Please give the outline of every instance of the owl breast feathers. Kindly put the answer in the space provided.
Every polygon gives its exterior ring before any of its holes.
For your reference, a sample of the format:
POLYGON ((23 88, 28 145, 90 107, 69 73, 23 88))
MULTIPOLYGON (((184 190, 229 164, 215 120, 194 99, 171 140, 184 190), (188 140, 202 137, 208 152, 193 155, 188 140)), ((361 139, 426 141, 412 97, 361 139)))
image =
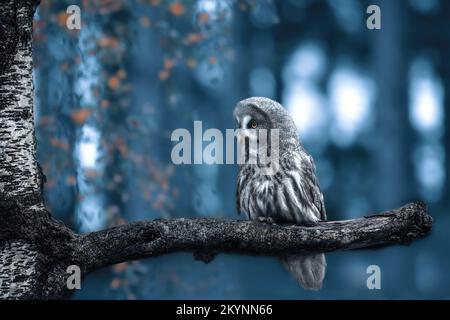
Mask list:
POLYGON ((305 224, 314 223, 320 220, 326 220, 326 213, 322 194, 316 181, 315 167, 312 159, 300 145, 298 149, 285 153, 280 156, 280 168, 275 175, 265 175, 255 166, 241 166, 238 178, 236 199, 238 212, 245 212, 251 220, 257 219, 259 217, 270 217, 276 221, 300 224, 305 224))

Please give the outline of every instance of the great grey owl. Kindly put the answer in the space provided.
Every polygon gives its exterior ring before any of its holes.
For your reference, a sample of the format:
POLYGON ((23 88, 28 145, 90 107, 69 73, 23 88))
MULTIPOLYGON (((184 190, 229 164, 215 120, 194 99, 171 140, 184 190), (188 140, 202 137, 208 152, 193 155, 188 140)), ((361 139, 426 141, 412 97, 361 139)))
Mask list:
MULTIPOLYGON (((249 137, 255 136, 260 129, 265 129, 269 134, 272 129, 278 129, 279 137, 278 146, 279 160, 278 158, 279 167, 273 175, 261 171, 261 163, 240 163, 237 182, 236 201, 238 213, 243 212, 252 220, 269 221, 310 225, 322 220, 326 220, 326 214, 323 197, 317 181, 313 159, 306 151, 299 140, 296 126, 287 111, 279 103, 267 98, 253 97, 241 101, 235 106, 234 114, 238 129, 238 138, 242 146, 247 138, 247 142, 244 147, 247 159, 252 152, 260 152, 260 149, 252 148, 248 141, 249 137)), ((292 255, 281 257, 283 263, 303 288, 314 290, 320 289, 325 275, 326 263, 324 254, 316 254, 292 255)), ((271 150, 270 139, 267 139, 268 149, 271 150)))

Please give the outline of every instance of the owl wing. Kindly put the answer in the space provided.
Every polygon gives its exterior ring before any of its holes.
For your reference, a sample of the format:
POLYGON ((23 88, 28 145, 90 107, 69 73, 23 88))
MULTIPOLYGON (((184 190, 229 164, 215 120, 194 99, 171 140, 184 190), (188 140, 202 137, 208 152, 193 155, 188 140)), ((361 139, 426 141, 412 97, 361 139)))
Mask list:
POLYGON ((241 212, 240 199, 241 195, 239 183, 239 178, 237 184, 236 189, 236 193, 235 197, 236 195, 235 201, 236 199, 236 210, 238 214, 238 216, 241 212))
POLYGON ((250 179, 251 177, 251 173, 249 169, 244 168, 240 168, 239 171, 237 179, 236 192, 235 194, 236 198, 235 197, 236 203, 236 210, 239 215, 242 211, 241 204, 241 198, 242 192, 241 192, 243 188, 250 179))
POLYGON ((309 155, 305 157, 306 159, 306 164, 302 167, 305 172, 304 176, 307 180, 305 193, 306 193, 310 201, 316 208, 320 214, 320 219, 323 221, 327 220, 326 212, 325 207, 323 195, 318 184, 316 175, 316 171, 314 162, 313 158, 309 155))
POLYGON ((286 164, 284 166, 287 176, 294 177, 291 181, 296 184, 296 196, 303 209, 309 211, 317 218, 323 221, 327 219, 323 196, 317 181, 314 162, 311 156, 307 154, 304 150, 297 150, 300 152, 285 157, 286 164))

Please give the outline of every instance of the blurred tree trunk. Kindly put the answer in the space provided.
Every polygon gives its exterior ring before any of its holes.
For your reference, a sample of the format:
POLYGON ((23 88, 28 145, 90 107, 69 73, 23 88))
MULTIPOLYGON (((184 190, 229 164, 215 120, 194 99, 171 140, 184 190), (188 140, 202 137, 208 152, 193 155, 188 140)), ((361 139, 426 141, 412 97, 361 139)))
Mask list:
POLYGON ((123 200, 123 195, 126 191, 127 171, 126 167, 129 148, 128 122, 130 110, 130 90, 129 75, 125 74, 131 64, 131 51, 130 47, 133 42, 133 33, 130 26, 132 22, 132 14, 130 6, 125 3, 117 10, 105 15, 97 11, 92 20, 92 24, 97 24, 100 32, 97 43, 101 43, 101 39, 112 39, 119 43, 118 48, 112 47, 99 48, 100 79, 100 96, 97 103, 107 100, 108 108, 101 108, 101 120, 98 124, 103 144, 99 146, 108 153, 103 159, 105 160, 103 191, 105 202, 105 212, 113 212, 126 219, 128 209, 123 200))
MULTIPOLYGON (((450 112, 450 64, 449 60, 450 54, 450 43, 448 39, 449 32, 450 6, 450 1, 441 1, 440 3, 439 18, 430 17, 426 26, 427 34, 424 33, 424 41, 429 38, 428 34, 431 33, 433 35, 432 39, 435 50, 439 52, 438 72, 443 83, 444 95, 444 112, 445 116, 444 127, 444 144, 446 153, 445 160, 446 165, 445 170, 445 186, 442 194, 446 195, 450 194, 450 112), (441 23, 435 23, 435 21, 441 21, 441 23)), ((449 202, 448 197, 444 197, 445 204, 444 202, 443 207, 448 206, 449 202)))
POLYGON ((77 66, 75 62, 77 55, 78 34, 71 34, 64 29, 52 22, 52 18, 67 7, 67 3, 61 2, 55 7, 47 5, 41 6, 39 10, 39 18, 43 26, 40 31, 41 41, 34 44, 36 48, 34 58, 37 63, 36 84, 37 95, 39 100, 39 105, 36 130, 36 135, 40 145, 36 152, 39 160, 45 155, 52 155, 41 162, 46 177, 54 181, 53 188, 48 188, 45 197, 47 206, 51 208, 53 213, 67 225, 74 226, 74 216, 77 200, 76 195, 77 191, 76 185, 67 183, 67 177, 76 177, 76 166, 73 156, 76 143, 76 129, 75 125, 68 116, 74 108, 79 107, 75 90, 77 74, 76 70, 77 66), (64 41, 66 44, 63 53, 52 51, 55 41, 64 41), (51 144, 57 139, 63 141, 66 148, 58 148, 51 144), (64 168, 64 175, 57 174, 64 168), (60 92, 67 92, 69 95, 61 95, 60 92), (54 121, 63 125, 52 125, 54 121), (57 80, 58 86, 54 85, 57 80), (60 62, 55 64, 54 60, 60 62))
MULTIPOLYGON (((372 37, 373 71, 376 86, 375 117, 375 124, 373 128, 373 137, 374 141, 372 150, 375 170, 372 183, 374 192, 374 210, 384 210, 414 197, 416 185, 414 178, 414 170, 412 162, 412 148, 414 136, 409 120, 408 77, 408 71, 410 59, 409 54, 409 47, 410 35, 405 27, 408 23, 408 12, 405 1, 397 0, 380 0, 373 3, 379 5, 381 10, 381 30, 368 30, 367 33, 372 37)), ((397 256, 397 263, 405 265, 414 265, 415 256, 407 252, 403 252, 397 256)), ((403 276, 409 280, 404 289, 409 291, 414 289, 414 269, 403 270, 403 276)))
POLYGON ((382 0, 373 2, 381 7, 381 30, 367 31, 373 39, 373 70, 377 87, 375 108, 376 120, 373 133, 375 142, 373 152, 376 171, 374 184, 375 196, 375 208, 382 209, 397 205, 403 201, 412 197, 413 183, 413 170, 411 160, 411 143, 412 133, 409 122, 408 111, 408 98, 407 94, 408 86, 408 64, 409 60, 407 48, 408 33, 405 29, 407 19, 404 2, 397 0, 382 0))

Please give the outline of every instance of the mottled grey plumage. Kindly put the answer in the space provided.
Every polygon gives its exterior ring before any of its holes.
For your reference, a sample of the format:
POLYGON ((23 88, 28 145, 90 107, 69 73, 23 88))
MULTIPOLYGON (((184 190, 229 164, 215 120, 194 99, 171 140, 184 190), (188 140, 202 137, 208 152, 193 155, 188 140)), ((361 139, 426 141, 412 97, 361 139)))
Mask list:
MULTIPOLYGON (((296 127, 292 119, 284 108, 278 103, 268 98, 252 97, 239 102, 234 111, 234 115, 241 132, 240 142, 244 142, 241 138, 256 134, 259 129, 265 129, 269 131, 273 129, 279 129, 279 168, 276 174, 268 175, 260 170, 261 165, 244 163, 240 165, 237 184, 236 201, 237 211, 246 213, 250 220, 272 220, 280 222, 303 224, 313 224, 321 220, 326 220, 326 213, 322 194, 317 182, 313 160, 300 143, 296 127), (256 125, 256 129, 249 124, 256 125)), ((308 255, 291 255, 282 258, 283 262, 291 273, 304 288, 316 290, 320 289, 325 274, 326 262, 323 254, 310 254, 308 255)))

